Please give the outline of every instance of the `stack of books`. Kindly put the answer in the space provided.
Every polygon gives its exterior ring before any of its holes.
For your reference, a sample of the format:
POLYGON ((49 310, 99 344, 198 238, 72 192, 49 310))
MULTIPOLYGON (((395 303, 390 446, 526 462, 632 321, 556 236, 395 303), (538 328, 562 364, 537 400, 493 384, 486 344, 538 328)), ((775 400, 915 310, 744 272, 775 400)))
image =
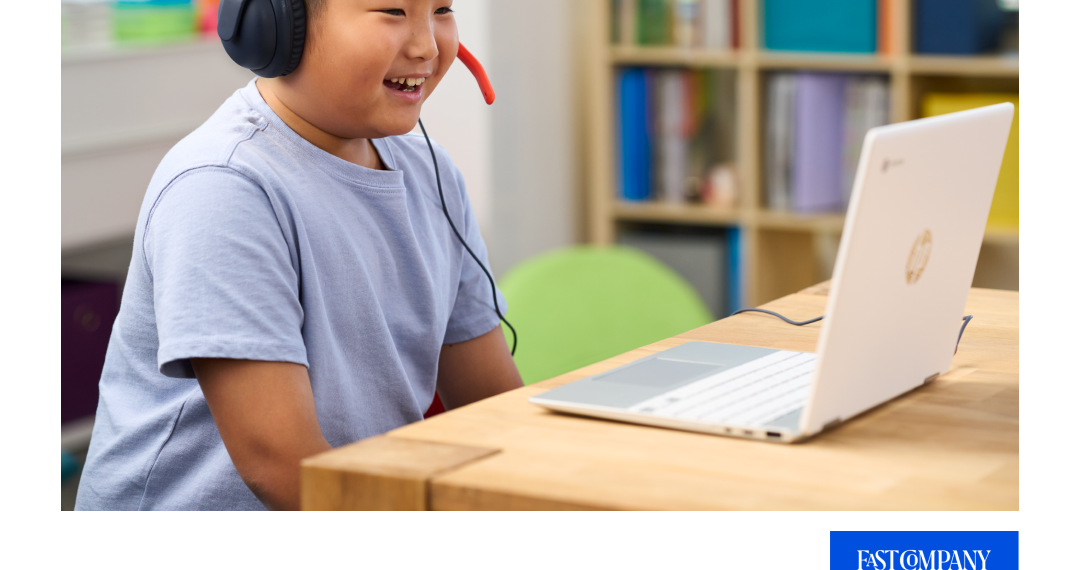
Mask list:
POLYGON ((719 207, 733 208, 737 200, 734 167, 730 161, 734 154, 731 134, 734 130, 734 76, 732 72, 691 71, 667 68, 634 68, 620 69, 617 74, 618 128, 618 151, 617 186, 619 198, 626 201, 656 200, 676 204, 700 202, 719 207))
POLYGON ((765 153, 766 204, 769 209, 802 213, 841 212, 847 208, 865 135, 870 128, 887 124, 889 105, 888 85, 886 77, 829 73, 798 72, 772 74, 767 81, 765 153))
POLYGON ((611 43, 626 45, 673 46, 722 50, 738 48, 738 0, 611 0, 611 43))

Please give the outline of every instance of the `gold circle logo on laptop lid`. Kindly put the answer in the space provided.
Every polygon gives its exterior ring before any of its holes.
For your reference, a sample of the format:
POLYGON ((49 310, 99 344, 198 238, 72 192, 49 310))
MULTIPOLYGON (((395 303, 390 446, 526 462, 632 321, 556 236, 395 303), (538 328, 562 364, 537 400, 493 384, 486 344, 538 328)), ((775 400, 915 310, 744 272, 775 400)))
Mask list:
POLYGON ((932 247, 932 236, 930 230, 924 230, 916 239, 912 247, 906 266, 905 276, 908 284, 915 284, 921 276, 928 262, 932 247))

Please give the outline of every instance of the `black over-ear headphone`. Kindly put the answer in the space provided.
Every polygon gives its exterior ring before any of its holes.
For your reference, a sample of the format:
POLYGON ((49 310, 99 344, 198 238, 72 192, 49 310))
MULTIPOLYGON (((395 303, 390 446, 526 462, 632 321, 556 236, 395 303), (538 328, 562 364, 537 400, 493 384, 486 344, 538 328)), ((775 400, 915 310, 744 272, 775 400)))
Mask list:
POLYGON ((227 53, 235 62, 262 77, 270 78, 286 75, 296 69, 303 53, 307 21, 304 0, 220 0, 217 31, 227 53))

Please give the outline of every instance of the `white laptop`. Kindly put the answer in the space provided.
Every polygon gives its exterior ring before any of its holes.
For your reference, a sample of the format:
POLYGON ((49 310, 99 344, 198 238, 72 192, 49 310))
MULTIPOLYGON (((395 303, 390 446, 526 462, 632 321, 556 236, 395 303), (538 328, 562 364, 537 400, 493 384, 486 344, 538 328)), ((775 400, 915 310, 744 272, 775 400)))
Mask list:
POLYGON ((533 403, 557 411, 642 424, 780 442, 803 440, 935 379, 950 368, 1013 115, 1013 105, 1003 104, 871 129, 866 137, 846 218, 816 354, 707 342, 690 342, 601 374, 575 381, 529 399, 533 403))

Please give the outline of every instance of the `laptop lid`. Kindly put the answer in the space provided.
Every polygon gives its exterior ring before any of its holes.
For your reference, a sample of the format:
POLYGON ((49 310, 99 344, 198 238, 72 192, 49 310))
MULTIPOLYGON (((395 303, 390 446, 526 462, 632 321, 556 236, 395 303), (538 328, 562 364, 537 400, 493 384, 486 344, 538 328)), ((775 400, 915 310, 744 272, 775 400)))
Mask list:
POLYGON ((949 370, 1014 112, 1012 104, 1002 104, 872 129, 866 136, 840 244, 817 352, 816 379, 800 421, 800 432, 809 435, 836 421, 842 421, 912 389, 949 370))

